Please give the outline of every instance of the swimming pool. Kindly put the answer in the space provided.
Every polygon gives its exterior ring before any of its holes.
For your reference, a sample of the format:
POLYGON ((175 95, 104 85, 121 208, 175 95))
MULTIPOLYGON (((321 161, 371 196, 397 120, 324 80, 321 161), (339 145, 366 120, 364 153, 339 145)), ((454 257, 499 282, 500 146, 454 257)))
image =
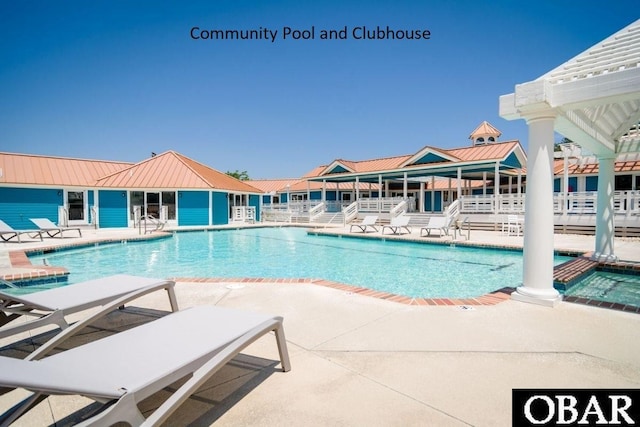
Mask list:
MULTIPOLYGON (((34 265, 44 264, 66 267, 70 271, 69 282, 73 283, 116 273, 127 273, 161 278, 176 277, 226 277, 301 278, 324 279, 411 297, 434 298, 473 298, 509 286, 515 287, 521 285, 523 257, 521 251, 516 251, 421 243, 314 235, 308 235, 305 229, 290 227, 278 228, 260 228, 176 233, 172 238, 149 241, 94 246, 48 253, 29 257, 34 265)), ((555 256, 555 264, 567 261, 571 257, 555 256)))
POLYGON ((594 271, 564 292, 565 296, 571 296, 609 302, 625 304, 640 307, 640 275, 624 274, 616 273, 608 271, 594 271))

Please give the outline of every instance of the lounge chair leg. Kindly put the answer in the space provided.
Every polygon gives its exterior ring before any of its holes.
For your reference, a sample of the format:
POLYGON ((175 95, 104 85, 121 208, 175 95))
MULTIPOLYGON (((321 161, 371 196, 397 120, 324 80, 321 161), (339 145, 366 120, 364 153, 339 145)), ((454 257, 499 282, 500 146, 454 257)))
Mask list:
POLYGON ((281 362, 283 372, 287 372, 291 370, 291 366, 287 348, 286 341, 282 324, 280 324, 278 328, 275 329, 275 332, 277 344, 281 362))
POLYGON ((132 426, 142 426, 146 420, 138 408, 133 395, 129 394, 125 394, 113 404, 86 420, 76 425, 79 427, 87 427, 92 426, 99 427, 107 425, 112 425, 119 422, 125 422, 132 426))

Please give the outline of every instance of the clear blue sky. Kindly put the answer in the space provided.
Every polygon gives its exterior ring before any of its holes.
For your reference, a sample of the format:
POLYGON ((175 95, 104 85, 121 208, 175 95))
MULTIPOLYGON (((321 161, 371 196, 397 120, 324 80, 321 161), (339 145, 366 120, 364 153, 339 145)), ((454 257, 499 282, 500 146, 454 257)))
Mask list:
POLYGON ((527 147, 527 127, 523 121, 509 122, 498 117, 498 97, 514 91, 514 85, 535 79, 639 18, 638 0, 436 1, 168 1, 18 1, 0 0, 0 151, 136 162, 166 150, 175 150, 221 171, 246 170, 252 179, 296 177, 337 158, 356 160, 414 153, 426 145, 447 148, 467 146, 469 133, 485 119, 503 132, 502 140, 519 139, 527 147), (431 31, 430 40, 354 40, 350 31, 359 26, 431 31), (193 40, 189 34, 193 27, 210 30, 278 30, 275 40, 193 40), (282 40, 283 27, 301 30, 316 27, 315 40, 282 40), (320 30, 348 28, 349 40, 320 40, 320 30))

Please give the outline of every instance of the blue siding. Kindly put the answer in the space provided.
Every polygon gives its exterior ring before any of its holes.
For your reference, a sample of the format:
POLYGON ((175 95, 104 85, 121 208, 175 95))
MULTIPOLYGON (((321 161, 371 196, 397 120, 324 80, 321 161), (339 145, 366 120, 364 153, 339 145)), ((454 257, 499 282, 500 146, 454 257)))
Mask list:
POLYGON ((178 191, 178 226, 185 226, 209 225, 209 193, 206 191, 178 191))
POLYGON ((329 201, 333 201, 337 200, 336 193, 335 189, 334 191, 326 191, 326 200, 329 201))
POLYGON ((585 191, 597 191, 598 177, 596 176, 587 176, 586 179, 586 186, 585 191))
POLYGON ((562 185, 561 184, 562 179, 560 178, 555 178, 554 181, 554 192, 558 193, 561 192, 562 185))
MULTIPOLYGON (((442 210, 442 192, 440 191, 435 191, 435 207, 434 211, 438 212, 442 210)), ((429 212, 432 210, 431 205, 431 193, 432 192, 428 191, 425 193, 424 204, 425 211, 429 212)))
POLYGON ((310 200, 321 200, 322 198, 322 192, 320 191, 312 191, 308 194, 310 195, 310 200))
POLYGON ((411 164, 424 164, 440 162, 447 161, 445 158, 434 153, 427 153, 427 154, 419 159, 413 163, 411 164))
POLYGON ((260 219, 260 211, 259 200, 260 196, 256 195, 249 195, 249 206, 251 206, 255 207, 256 215, 255 221, 259 221, 260 219))
POLYGON ((212 197, 213 221, 213 225, 221 225, 228 224, 229 220, 229 206, 228 202, 227 193, 221 192, 212 192, 212 197))
POLYGON ((94 205, 94 190, 88 190, 88 203, 89 213, 88 222, 91 223, 93 219, 91 212, 91 209, 94 205))
POLYGON ((0 189, 0 218, 10 226, 16 229, 32 229, 37 228, 28 218, 47 218, 57 224, 58 218, 58 207, 63 205, 63 191, 56 189, 9 188, 4 187, 0 189))
POLYGON ((98 212, 99 218, 99 224, 100 228, 105 228, 128 227, 127 208, 127 203, 126 192, 121 190, 101 190, 98 192, 99 204, 98 212))
POLYGON ((287 203, 287 193, 282 193, 280 196, 280 203, 287 203))

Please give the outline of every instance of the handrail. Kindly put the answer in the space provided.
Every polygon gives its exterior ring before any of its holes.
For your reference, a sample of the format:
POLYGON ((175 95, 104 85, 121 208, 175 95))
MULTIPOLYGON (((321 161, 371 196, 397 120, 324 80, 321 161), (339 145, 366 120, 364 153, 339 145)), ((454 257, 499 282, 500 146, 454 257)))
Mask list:
POLYGON ((408 206, 406 200, 402 200, 402 201, 395 206, 395 207, 390 210, 390 218, 394 218, 406 212, 408 206))
POLYGON ((98 210, 97 206, 92 206, 90 210, 91 214, 91 220, 94 227, 96 230, 98 227, 98 210))
POLYGON ((326 206, 324 202, 321 202, 309 210, 309 221, 312 222, 323 214, 326 210, 326 206))
POLYGON ((357 216, 358 210, 358 202, 356 201, 352 203, 347 207, 342 210, 342 212, 344 215, 343 221, 343 225, 345 225, 355 218, 357 216))
POLYGON ((58 225, 62 227, 68 227, 68 211, 66 207, 64 206, 59 206, 58 209, 58 225))
POLYGON ((153 215, 148 214, 144 215, 140 218, 139 227, 139 234, 142 234, 141 224, 144 223, 144 234, 151 233, 155 231, 158 231, 163 229, 167 221, 162 221, 154 217, 153 215), (153 229, 147 228, 147 222, 151 223, 154 226, 153 229))
POLYGON ((465 217, 461 223, 455 225, 454 230, 454 240, 457 239, 457 231, 460 230, 460 234, 462 237, 462 231, 464 230, 464 226, 466 223, 467 227, 467 235, 466 240, 470 240, 471 223, 470 222, 469 217, 465 217))

